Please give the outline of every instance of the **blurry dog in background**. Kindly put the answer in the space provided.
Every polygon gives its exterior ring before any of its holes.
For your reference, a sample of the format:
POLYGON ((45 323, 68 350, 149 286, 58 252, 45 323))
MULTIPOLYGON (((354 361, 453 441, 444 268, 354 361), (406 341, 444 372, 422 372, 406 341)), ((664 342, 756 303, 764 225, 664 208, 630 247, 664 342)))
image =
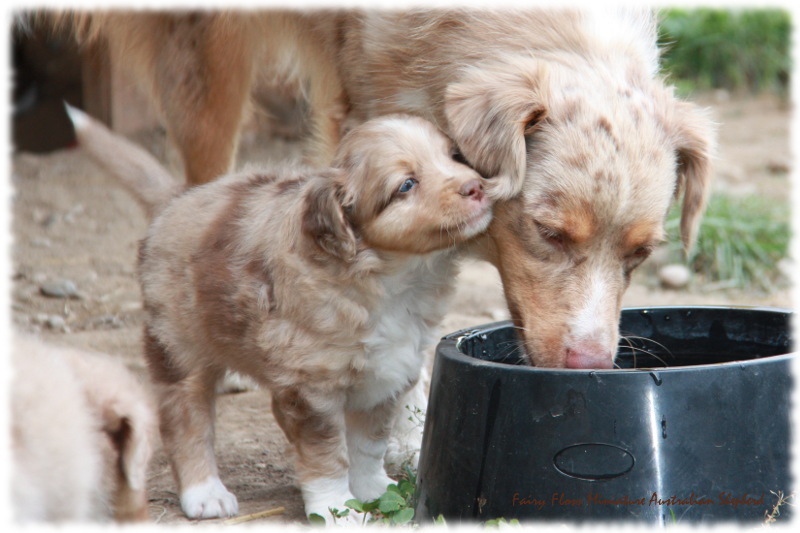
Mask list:
POLYGON ((157 441, 156 409, 149 392, 122 364, 105 355, 50 345, 32 337, 15 334, 11 358, 13 374, 11 397, 12 504, 14 519, 20 522, 100 522, 112 519, 122 522, 149 520, 146 488, 149 462, 157 441))

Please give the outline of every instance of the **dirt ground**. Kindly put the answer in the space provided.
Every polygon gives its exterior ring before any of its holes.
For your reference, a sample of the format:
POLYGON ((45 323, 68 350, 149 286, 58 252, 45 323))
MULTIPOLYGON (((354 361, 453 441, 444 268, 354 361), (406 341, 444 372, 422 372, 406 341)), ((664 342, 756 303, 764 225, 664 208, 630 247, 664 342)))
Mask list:
MULTIPOLYGON (((14 328, 37 333, 54 342, 101 351, 123 359, 133 370, 146 376, 139 345, 143 314, 134 266, 138 241, 147 226, 141 209, 112 179, 87 159, 80 149, 66 149, 44 155, 17 153, 12 157, 13 213, 11 272, 13 278, 11 307, 14 328), (40 292, 43 285, 64 280, 74 283, 74 294, 68 298, 47 297, 40 292)), ((304 523, 301 495, 293 480, 286 440, 273 420, 267 395, 261 390, 221 396, 218 409, 217 450, 222 480, 238 497, 242 515, 284 506, 284 513, 258 522, 264 524, 304 523)), ((701 100, 712 108, 714 118, 720 123, 720 145, 716 188, 733 194, 761 194, 782 202, 788 198, 790 157, 789 140, 790 108, 773 97, 730 98, 725 95, 709 95, 701 100)), ((507 314, 499 280, 492 266, 476 262, 465 263, 450 311, 441 327, 442 333, 506 318, 507 314)), ((624 306, 644 306, 685 304, 762 305, 792 307, 789 290, 771 295, 659 289, 651 266, 638 273, 624 300, 624 306)), ((180 511, 173 478, 164 454, 158 451, 150 476, 150 511, 154 522, 177 524, 189 523, 180 511)), ((239 164, 273 161, 300 154, 298 142, 252 132, 243 138, 239 164)), ((161 131, 148 131, 132 137, 174 167, 175 158, 161 131)))

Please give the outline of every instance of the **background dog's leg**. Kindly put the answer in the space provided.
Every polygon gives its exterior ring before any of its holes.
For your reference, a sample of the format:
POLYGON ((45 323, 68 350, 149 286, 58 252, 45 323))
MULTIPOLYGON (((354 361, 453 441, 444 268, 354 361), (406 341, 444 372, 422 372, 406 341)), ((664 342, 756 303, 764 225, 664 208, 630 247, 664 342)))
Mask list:
POLYGON ((156 59, 156 88, 160 105, 171 137, 181 153, 187 181, 191 185, 206 183, 229 171, 234 163, 240 128, 253 81, 254 55, 251 26, 238 15, 221 14, 207 17, 182 16, 174 23, 189 26, 185 31, 173 33, 177 37, 168 40, 156 59), (182 75, 174 70, 176 64, 183 64, 189 74, 182 75))
POLYGON ((345 97, 337 77, 332 75, 328 77, 320 74, 319 79, 313 78, 309 98, 311 102, 311 124, 313 135, 310 163, 317 165, 326 166, 330 164, 343 133, 342 129, 347 113, 347 106, 345 97))
POLYGON ((295 389, 273 390, 272 407, 276 419, 297 452, 296 473, 304 500, 306 515, 319 514, 329 523, 356 525, 360 521, 352 513, 347 517, 335 519, 328 509, 346 510, 344 503, 353 497, 349 487, 348 464, 345 435, 344 410, 344 394, 337 395, 330 390, 318 393, 295 389))
POLYGON ((388 441, 397 410, 395 401, 391 401, 380 405, 367 412, 348 412, 347 417, 347 446, 350 463, 350 489, 356 497, 364 501, 372 500, 379 497, 385 492, 388 485, 394 482, 386 473, 384 466, 384 457, 386 453, 388 441))

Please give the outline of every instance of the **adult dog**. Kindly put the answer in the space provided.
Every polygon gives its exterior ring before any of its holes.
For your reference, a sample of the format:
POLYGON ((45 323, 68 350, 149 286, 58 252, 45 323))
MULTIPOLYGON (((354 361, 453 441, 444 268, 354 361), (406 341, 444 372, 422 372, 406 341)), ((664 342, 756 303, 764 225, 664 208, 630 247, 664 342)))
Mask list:
POLYGON ((509 10, 290 12, 286 11, 159 13, 77 13, 75 30, 84 40, 103 35, 118 54, 150 80, 171 134, 182 154, 189 183, 202 183, 227 170, 232 161, 243 110, 258 71, 296 78, 309 100, 318 161, 328 161, 345 129, 370 117, 397 112, 416 114, 434 121, 453 139, 467 162, 492 182, 488 194, 501 201, 487 237, 471 249, 498 267, 511 313, 531 363, 538 366, 607 368, 613 365, 621 298, 632 272, 664 237, 663 224, 671 198, 683 195, 681 233, 685 248, 692 244, 708 195, 713 144, 712 124, 694 105, 678 100, 659 77, 655 22, 651 13, 636 11, 509 10))
POLYGON ((191 518, 208 518, 237 513, 237 500, 219 480, 213 449, 215 384, 227 369, 254 377, 271 390, 273 414, 297 452, 296 472, 308 513, 333 519, 328 508, 342 508, 353 495, 364 500, 378 498, 391 481, 382 466, 401 397, 416 384, 436 327, 446 310, 460 254, 456 246, 484 231, 491 220, 491 207, 477 172, 452 159, 452 143, 430 123, 417 117, 387 116, 365 122, 344 136, 332 170, 265 169, 230 175, 170 199, 177 192, 170 175, 143 151, 73 109, 79 139, 85 148, 135 190, 156 216, 140 249, 139 271, 146 312, 145 349, 150 371, 160 395, 161 433, 175 471, 184 512, 191 518))

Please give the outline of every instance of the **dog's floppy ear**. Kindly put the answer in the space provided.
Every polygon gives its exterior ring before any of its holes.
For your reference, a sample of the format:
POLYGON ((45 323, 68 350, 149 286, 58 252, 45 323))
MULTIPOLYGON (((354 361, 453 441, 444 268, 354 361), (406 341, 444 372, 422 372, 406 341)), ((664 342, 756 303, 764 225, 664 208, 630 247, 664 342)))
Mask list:
POLYGON ((526 171, 526 148, 525 135, 533 132, 547 115, 547 74, 544 64, 531 58, 522 58, 506 63, 496 63, 490 68, 467 68, 458 82, 449 85, 445 94, 445 112, 449 127, 449 133, 466 159, 477 171, 490 180, 490 193, 494 199, 509 199, 521 191, 526 171), (525 62, 519 65, 514 62, 525 62))
POLYGON ((302 231, 307 235, 325 252, 346 262, 353 262, 357 253, 357 240, 352 228, 346 216, 342 202, 342 196, 334 179, 329 177, 315 180, 307 191, 305 197, 304 213, 302 223, 302 231))
POLYGON ((668 127, 673 135, 678 163, 678 180, 675 193, 677 198, 683 193, 682 211, 680 227, 684 251, 688 255, 694 244, 700 222, 704 213, 711 187, 712 165, 713 154, 715 147, 715 133, 711 120, 694 105, 687 102, 677 102, 668 127))

